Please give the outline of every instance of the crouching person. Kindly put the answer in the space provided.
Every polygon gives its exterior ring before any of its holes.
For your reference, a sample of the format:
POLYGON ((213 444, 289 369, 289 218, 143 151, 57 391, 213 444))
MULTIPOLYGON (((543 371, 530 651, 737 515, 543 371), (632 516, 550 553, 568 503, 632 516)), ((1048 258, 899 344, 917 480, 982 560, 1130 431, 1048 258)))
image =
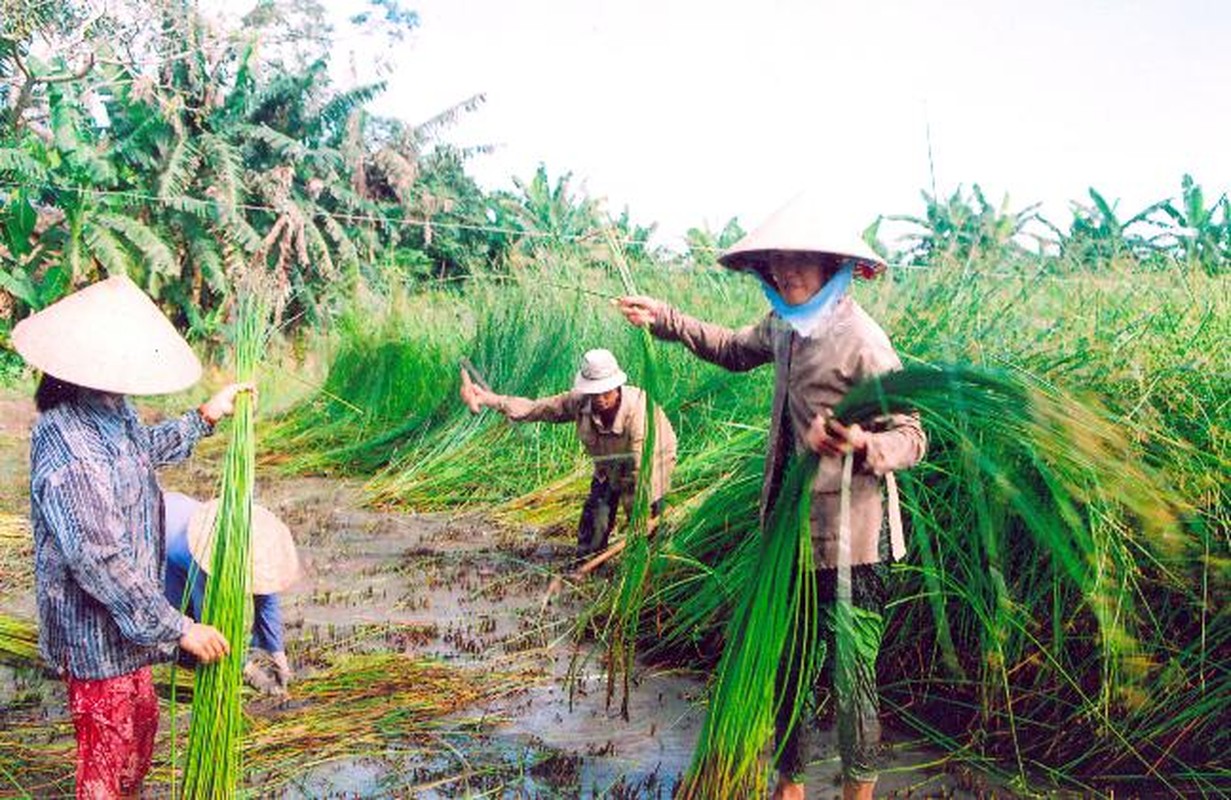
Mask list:
MULTIPOLYGON (((282 617, 278 593, 289 587, 299 575, 298 558, 289 529, 269 510, 254 504, 252 511, 251 547, 254 612, 250 654, 243 671, 245 682, 262 693, 284 696, 293 675, 285 650, 282 617)), ((204 503, 178 492, 166 492, 164 496, 166 540, 166 570, 165 593, 167 600, 196 620, 201 618, 212 550, 211 537, 217 510, 217 501, 204 503)))

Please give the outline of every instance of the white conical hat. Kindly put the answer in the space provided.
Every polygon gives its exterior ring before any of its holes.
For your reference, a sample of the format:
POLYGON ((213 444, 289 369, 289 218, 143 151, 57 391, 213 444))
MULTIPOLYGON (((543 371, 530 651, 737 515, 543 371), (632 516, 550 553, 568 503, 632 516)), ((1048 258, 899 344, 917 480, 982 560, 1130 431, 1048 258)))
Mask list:
POLYGON ((88 286, 19 322, 12 334, 13 346, 32 366, 59 379, 88 388, 125 395, 152 395, 179 392, 198 382, 203 369, 192 349, 150 298, 126 276, 119 275, 88 286))
POLYGON ((805 193, 798 196, 782 207, 757 228, 743 237, 717 259, 720 264, 734 270, 763 270, 770 252, 802 252, 829 255, 856 261, 856 274, 865 278, 871 278, 886 268, 885 261, 857 236, 835 232, 815 195, 805 193))
MULTIPOLYGON (((298 579, 300 572, 299 560, 290 530, 274 513, 264 507, 254 503, 252 507, 250 550, 252 558, 252 571, 251 594, 267 595, 282 592, 298 579)), ((213 534, 219 501, 215 499, 201 505, 190 519, 188 531, 188 545, 194 560, 208 574, 212 568, 213 534)))

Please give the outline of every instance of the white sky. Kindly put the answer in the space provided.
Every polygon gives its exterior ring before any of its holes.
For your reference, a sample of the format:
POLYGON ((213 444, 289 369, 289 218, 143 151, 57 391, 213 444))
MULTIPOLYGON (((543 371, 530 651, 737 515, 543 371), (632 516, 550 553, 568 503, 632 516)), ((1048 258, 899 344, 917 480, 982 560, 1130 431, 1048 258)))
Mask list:
POLYGON ((498 145, 494 155, 476 157, 469 170, 487 189, 507 187, 513 174, 528 179, 541 161, 553 179, 570 170, 591 196, 606 198, 613 213, 628 204, 635 222, 659 222, 662 242, 672 243, 690 226, 706 222, 716 230, 734 215, 749 229, 805 186, 825 186, 836 224, 858 229, 881 213, 922 213, 919 191, 930 186, 926 128, 930 124, 937 187, 943 194, 978 181, 995 203, 1008 191, 1012 209, 1041 200, 1049 217, 1067 226, 1069 199, 1085 199, 1089 185, 1120 201, 1125 215, 1178 192, 1182 173, 1191 172, 1213 200, 1231 186, 1231 3, 1221 0, 954 0, 948 2, 785 0, 402 0, 420 14, 420 29, 388 56, 396 66, 376 109, 417 123, 476 92, 486 93, 487 103, 450 130, 454 143, 498 145))

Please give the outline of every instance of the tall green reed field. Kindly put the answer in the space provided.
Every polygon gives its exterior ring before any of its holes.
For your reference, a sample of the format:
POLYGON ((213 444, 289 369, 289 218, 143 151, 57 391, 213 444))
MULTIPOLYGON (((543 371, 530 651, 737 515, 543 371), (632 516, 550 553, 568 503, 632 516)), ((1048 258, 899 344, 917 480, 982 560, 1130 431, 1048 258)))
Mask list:
MULTIPOLYGON (((960 398, 936 412, 952 420, 948 434, 923 416, 933 442, 926 463, 902 476, 911 552, 897 571, 881 665, 883 694, 890 716, 969 757, 1002 759, 1012 770, 1092 783, 1122 779, 1207 790, 1229 777, 1219 757, 1231 743, 1224 725, 1231 687, 1224 658, 1231 637, 1224 597, 1231 582, 1228 419, 1231 321, 1226 280, 1181 271, 1052 277, 1043 269, 967 263, 891 273, 887 280, 856 286, 857 298, 890 334, 907 365, 959 363, 1017 375, 1062 409, 1071 407, 1080 423, 1056 428, 1041 452, 996 446, 973 418, 962 428, 960 398), (1041 456, 1063 460, 1069 452, 1125 465, 1124 474, 1152 489, 1174 524, 1108 495, 1107 463, 1084 465, 1070 457, 1063 471, 1035 469, 1041 456), (1056 526, 1082 531, 1071 539, 1033 535, 1021 509, 1044 508, 1056 526), (1121 444, 1101 449, 1089 431, 1121 444)), ((395 401, 347 390, 354 405, 407 409, 384 440, 373 426, 343 460, 329 454, 314 468, 364 473, 384 460, 367 484, 374 502, 422 509, 485 505, 539 524, 575 525, 589 467, 569 426, 507 425, 493 411, 472 417, 457 399, 456 355, 467 354, 497 392, 540 396, 568 389, 581 352, 604 345, 615 352, 635 383, 641 380, 638 336, 603 299, 565 286, 618 295, 621 281, 601 266, 576 264, 501 280, 481 280, 425 306, 402 306, 362 328, 400 330, 407 363, 426 359, 441 382, 404 389, 395 401), (434 350, 419 314, 446 321, 448 347, 434 350)), ((657 350, 661 401, 680 437, 680 460, 663 532, 653 543, 646 610, 658 627, 641 645, 652 657, 713 660, 756 540, 760 463, 769 411, 771 369, 735 376, 701 363, 675 345, 657 350)), ((698 316, 731 325, 750 324, 765 312, 753 282, 717 270, 637 270, 637 286, 698 316)), ((361 375, 379 358, 358 330, 344 330, 334 369, 361 375)), ((321 457, 311 439, 291 443, 288 465, 321 457)), ((292 411, 279 426, 331 407, 322 395, 292 411)), ((358 415, 334 409, 338 442, 346 442, 358 415)))

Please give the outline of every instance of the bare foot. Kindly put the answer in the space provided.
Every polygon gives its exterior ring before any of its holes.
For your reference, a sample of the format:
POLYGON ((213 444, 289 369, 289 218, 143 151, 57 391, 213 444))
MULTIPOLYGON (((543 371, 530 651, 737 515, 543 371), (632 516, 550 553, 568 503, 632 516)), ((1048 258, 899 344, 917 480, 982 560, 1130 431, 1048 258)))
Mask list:
POLYGON ((773 800, 804 800, 805 796, 805 791, 804 784, 792 782, 787 780, 779 780, 770 799, 773 800))

